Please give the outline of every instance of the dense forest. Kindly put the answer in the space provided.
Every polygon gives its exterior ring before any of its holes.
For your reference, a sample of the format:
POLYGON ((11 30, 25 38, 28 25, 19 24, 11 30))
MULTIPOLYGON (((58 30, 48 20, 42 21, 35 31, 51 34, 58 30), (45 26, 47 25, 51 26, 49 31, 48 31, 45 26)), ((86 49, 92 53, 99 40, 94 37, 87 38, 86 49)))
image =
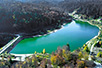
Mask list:
MULTIPOLYGON (((70 13, 77 9, 77 14, 81 14, 87 16, 86 18, 88 18, 90 17, 94 19, 99 19, 97 18, 102 17, 102 0, 1 0, 0 3, 0 47, 4 46, 6 44, 15 37, 15 36, 20 35, 23 37, 33 36, 38 35, 43 35, 56 29, 60 29, 63 24, 66 23, 70 23, 73 19, 72 17, 67 14, 70 13)), ((58 47, 56 51, 51 54, 46 53, 45 49, 41 52, 43 53, 38 53, 35 51, 34 55, 25 58, 24 57, 25 61, 21 61, 21 57, 19 62, 11 60, 18 57, 8 54, 9 53, 0 54, 0 57, 2 57, 2 60, 0 60, 0 67, 3 68, 40 68, 58 68, 56 67, 65 68, 92 68, 96 66, 96 65, 93 61, 89 61, 89 59, 88 59, 91 52, 88 47, 85 43, 83 47, 73 51, 74 52, 70 52, 70 47, 68 43, 65 47, 64 45, 63 48, 58 47), (7 60, 5 60, 3 59, 7 58, 7 60)), ((102 44, 100 40, 96 45, 95 43, 95 47, 102 47, 102 44)), ((98 53, 98 57, 102 57, 102 53, 101 51, 98 53)), ((94 56, 91 56, 92 60, 96 61, 94 56)))
POLYGON ((46 7, 38 4, 34 5, 36 4, 25 3, 18 2, 14 3, 8 4, 10 3, 3 5, 5 4, 1 5, 0 13, 1 13, 0 17, 1 21, 0 20, 1 24, 0 28, 3 30, 1 31, 0 32, 15 33, 34 33, 38 32, 39 34, 39 30, 45 32, 46 32, 47 28, 48 27, 59 28, 60 25, 58 24, 62 24, 64 22, 71 22, 68 20, 66 20, 70 17, 66 14, 63 13, 65 12, 56 11, 51 9, 50 11, 49 6, 46 7), (5 6, 9 6, 10 7, 5 7, 5 6))
MULTIPOLYGON (((28 35, 32 35, 43 34, 47 33, 47 30, 51 30, 52 32, 52 30, 61 28, 61 26, 64 22, 65 23, 71 22, 72 18, 68 15, 68 12, 71 12, 75 10, 76 9, 78 9, 77 13, 79 14, 83 14, 87 16, 87 17, 98 18, 101 16, 102 16, 102 10, 101 5, 102 7, 102 1, 100 0, 96 1, 98 0, 42 0, 44 1, 40 0, 25 0, 27 1, 23 0, 4 0, 0 1, 0 30, 1 28, 0 33, 2 37, 2 34, 19 34, 24 36, 28 35)), ((8 43, 6 39, 5 42, 3 40, 3 43, 8 43)), ((0 38, 0 43, 1 45, 2 41, 0 38)), ((7 36, 3 36, 4 38, 7 36)))
MULTIPOLYGON (((67 14, 61 11, 56 10, 51 8, 52 3, 46 2, 40 2, 40 4, 38 3, 23 2, 17 1, 7 1, 3 0, 5 1, 0 2, 0 29, 3 29, 1 30, 0 30, 0 34, 8 34, 6 35, 11 34, 9 35, 13 34, 11 35, 19 34, 24 36, 27 35, 33 35, 42 34, 40 35, 47 33, 47 30, 51 30, 52 32, 52 30, 61 28, 61 26, 63 23, 67 23, 71 22, 71 17, 67 14)), ((0 40, 1 40, 0 42, 2 43, 6 43, 11 40, 11 39, 3 41, 2 40, 1 38, 0 40)), ((7 36, 3 36, 4 38, 7 36)), ((5 44, 1 44, 1 46, 3 45, 5 44)))
POLYGON ((83 14, 88 16, 89 18, 91 15, 92 18, 96 18, 95 19, 100 17, 101 15, 102 17, 102 6, 101 8, 102 4, 102 0, 65 0, 61 2, 60 1, 59 6, 60 6, 66 11, 72 12, 73 10, 78 9, 79 9, 77 13, 79 14, 83 14))

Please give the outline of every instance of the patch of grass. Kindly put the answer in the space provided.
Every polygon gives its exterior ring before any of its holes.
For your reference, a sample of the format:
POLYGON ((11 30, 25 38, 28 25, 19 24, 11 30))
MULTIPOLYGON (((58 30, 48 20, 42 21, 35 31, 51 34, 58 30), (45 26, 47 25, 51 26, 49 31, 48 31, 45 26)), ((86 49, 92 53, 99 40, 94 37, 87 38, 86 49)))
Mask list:
POLYGON ((47 30, 48 33, 52 32, 50 31, 52 30, 47 30))

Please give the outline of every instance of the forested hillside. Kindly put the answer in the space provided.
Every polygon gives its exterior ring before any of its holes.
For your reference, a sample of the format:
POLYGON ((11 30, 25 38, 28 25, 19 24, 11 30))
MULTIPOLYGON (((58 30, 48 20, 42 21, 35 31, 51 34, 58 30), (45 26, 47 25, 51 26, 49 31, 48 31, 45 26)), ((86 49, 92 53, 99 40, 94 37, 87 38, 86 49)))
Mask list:
POLYGON ((43 34, 47 33, 47 30, 51 30, 58 29, 60 28, 62 24, 66 22, 66 23, 71 22, 72 18, 68 15, 68 12, 72 12, 76 9, 78 9, 78 14, 83 14, 87 16, 87 17, 98 18, 101 16, 102 16, 102 1, 100 0, 42 0, 44 1, 40 0, 26 0, 26 3, 25 0, 3 0, 1 1, 0 2, 0 27, 1 31, 0 29, 0 34, 4 33, 7 34, 5 33, 13 34, 28 35, 32 35, 43 34))
POLYGON ((59 3, 60 7, 61 7, 66 11, 70 12, 74 11, 74 10, 79 8, 78 12, 76 13, 80 14, 84 14, 88 16, 89 17, 90 16, 94 18, 100 18, 98 17, 102 16, 102 6, 101 8, 102 4, 102 0, 65 0, 59 3))

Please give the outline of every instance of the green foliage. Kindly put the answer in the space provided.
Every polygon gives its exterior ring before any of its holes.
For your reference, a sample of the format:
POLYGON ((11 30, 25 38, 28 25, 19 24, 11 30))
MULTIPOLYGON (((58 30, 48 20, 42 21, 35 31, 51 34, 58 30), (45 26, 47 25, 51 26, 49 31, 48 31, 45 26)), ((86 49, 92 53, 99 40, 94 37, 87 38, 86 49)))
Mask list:
POLYGON ((102 57, 102 52, 100 51, 97 55, 97 57, 102 57))
POLYGON ((102 63, 102 61, 100 60, 96 60, 96 62, 102 63))
POLYGON ((47 30, 48 33, 52 32, 50 31, 52 30, 47 30))
POLYGON ((14 18, 12 19, 15 19, 15 15, 11 16, 14 18))
POLYGON ((84 51, 89 52, 89 49, 86 45, 83 50, 84 51))

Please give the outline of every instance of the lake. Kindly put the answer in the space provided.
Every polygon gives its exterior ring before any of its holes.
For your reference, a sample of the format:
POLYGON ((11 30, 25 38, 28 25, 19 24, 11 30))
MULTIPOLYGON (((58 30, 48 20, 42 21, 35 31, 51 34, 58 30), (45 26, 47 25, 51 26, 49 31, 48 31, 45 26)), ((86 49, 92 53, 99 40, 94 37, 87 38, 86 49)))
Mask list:
POLYGON ((56 50, 58 46, 62 47, 68 43, 69 43, 71 51, 72 51, 79 48, 80 47, 84 46, 82 45, 84 44, 89 40, 91 39, 98 34, 99 30, 96 26, 93 26, 88 23, 84 22, 72 21, 72 22, 65 25, 63 25, 65 26, 57 31, 57 32, 49 34, 45 36, 36 37, 32 38, 28 38, 21 41, 17 44, 13 50, 12 49, 10 53, 21 54, 31 54, 35 52, 35 51, 38 52, 42 52, 43 49, 45 49, 47 53, 53 53, 51 52, 56 50))

